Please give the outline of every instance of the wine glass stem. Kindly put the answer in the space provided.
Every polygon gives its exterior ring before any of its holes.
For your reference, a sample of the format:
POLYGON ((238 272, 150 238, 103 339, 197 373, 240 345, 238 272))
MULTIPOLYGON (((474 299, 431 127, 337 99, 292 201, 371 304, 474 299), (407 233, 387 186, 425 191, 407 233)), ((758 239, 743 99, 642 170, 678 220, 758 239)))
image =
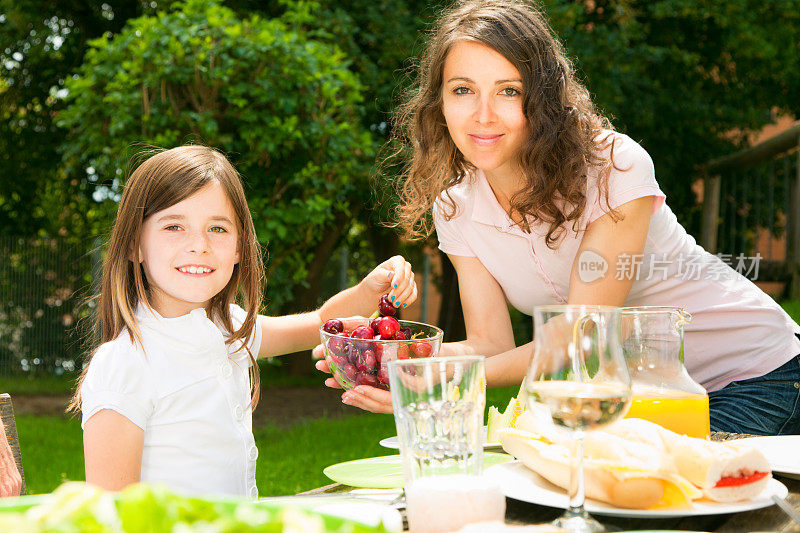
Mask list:
POLYGON ((570 483, 569 498, 570 496, 570 509, 573 513, 582 515, 585 512, 583 508, 585 499, 585 492, 583 462, 583 451, 584 445, 583 441, 584 435, 583 431, 577 431, 574 436, 574 441, 573 454, 571 462, 570 483))

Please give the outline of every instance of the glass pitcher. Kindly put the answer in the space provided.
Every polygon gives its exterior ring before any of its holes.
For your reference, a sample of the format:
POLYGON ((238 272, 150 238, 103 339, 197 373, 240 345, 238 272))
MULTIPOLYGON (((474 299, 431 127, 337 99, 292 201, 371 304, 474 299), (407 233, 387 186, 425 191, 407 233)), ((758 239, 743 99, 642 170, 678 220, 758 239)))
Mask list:
POLYGON ((705 389, 690 377, 684 365, 684 325, 691 321, 691 315, 679 307, 644 306, 622 308, 621 334, 623 342, 623 349, 632 381, 633 400, 626 417, 647 419, 677 433, 700 438, 710 437, 709 399, 705 389))

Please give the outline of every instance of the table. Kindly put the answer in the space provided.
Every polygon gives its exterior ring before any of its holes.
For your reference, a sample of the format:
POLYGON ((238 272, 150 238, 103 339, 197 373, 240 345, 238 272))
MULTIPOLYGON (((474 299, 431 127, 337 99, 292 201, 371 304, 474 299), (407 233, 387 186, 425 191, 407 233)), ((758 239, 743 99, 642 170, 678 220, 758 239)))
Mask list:
MULTIPOLYGON (((644 519, 598 516, 594 517, 607 527, 619 530, 649 530, 668 529, 701 531, 744 532, 767 531, 771 532, 800 531, 800 525, 795 524, 778 506, 771 506, 766 508, 734 514, 720 515, 695 516, 680 518, 644 519)), ((506 522, 514 524, 539 524, 553 520, 562 514, 563 510, 519 501, 507 498, 506 522)), ((790 491, 786 501, 800 513, 800 480, 783 477, 776 474, 775 478, 785 484, 790 491)), ((336 483, 305 492, 300 494, 309 495, 331 493, 346 493, 354 488, 336 483)), ((711 439, 717 441, 731 440, 753 436, 748 435, 721 433, 713 433, 711 439)))

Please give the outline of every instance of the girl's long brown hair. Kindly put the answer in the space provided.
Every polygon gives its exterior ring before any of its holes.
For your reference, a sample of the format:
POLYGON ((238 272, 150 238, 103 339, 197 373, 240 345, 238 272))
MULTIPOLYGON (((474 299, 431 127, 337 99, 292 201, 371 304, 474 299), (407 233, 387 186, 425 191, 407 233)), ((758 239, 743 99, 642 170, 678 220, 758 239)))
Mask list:
MULTIPOLYGON (((133 342, 142 345, 141 333, 135 320, 135 310, 140 303, 151 308, 147 281, 140 263, 131 260, 139 250, 143 221, 150 216, 188 198, 206 186, 214 182, 221 184, 234 210, 239 237, 239 262, 234 267, 231 278, 223 290, 211 299, 206 310, 211 320, 219 320, 227 332, 227 345, 241 339, 246 344, 255 326, 261 302, 264 279, 264 268, 259 245, 239 174, 222 154, 206 146, 190 145, 159 151, 144 161, 131 175, 124 187, 103 265, 100 293, 95 296, 96 306, 94 325, 94 334, 101 344, 117 338, 125 329, 133 342), (247 315, 240 328, 234 331, 229 306, 241 295, 247 315)), ((260 394, 260 377, 255 357, 248 351, 251 362, 252 407, 257 404, 260 394)), ((76 413, 81 406, 80 389, 88 368, 87 360, 68 410, 76 413)))
POLYGON ((430 215, 436 199, 442 197, 444 217, 448 220, 456 216, 456 205, 447 190, 467 178, 475 168, 465 159, 450 137, 442 110, 443 69, 447 54, 455 43, 466 40, 482 43, 501 54, 520 72, 523 83, 523 111, 527 118, 530 135, 518 154, 525 186, 510 198, 510 214, 525 232, 529 232, 531 224, 542 222, 549 224, 546 245, 555 249, 569 222, 575 231, 586 206, 587 176, 591 167, 598 168, 600 196, 616 221, 618 215, 608 205, 608 174, 613 163, 613 145, 608 136, 598 137, 603 129, 613 129, 610 121, 597 113, 587 90, 576 78, 573 66, 541 11, 527 2, 512 0, 469 0, 457 2, 443 14, 431 35, 419 65, 417 79, 395 117, 395 135, 400 147, 394 155, 409 154, 399 186, 400 203, 398 224, 411 237, 427 237, 433 230, 430 215), (610 157, 604 159, 598 153, 611 145, 610 157))

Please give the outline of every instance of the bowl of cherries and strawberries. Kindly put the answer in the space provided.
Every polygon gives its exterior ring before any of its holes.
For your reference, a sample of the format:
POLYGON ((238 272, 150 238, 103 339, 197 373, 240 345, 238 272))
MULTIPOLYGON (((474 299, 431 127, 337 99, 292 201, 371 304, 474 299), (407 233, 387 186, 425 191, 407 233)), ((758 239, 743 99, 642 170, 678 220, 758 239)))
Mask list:
POLYGON ((335 379, 344 389, 348 390, 358 385, 368 385, 386 390, 390 389, 386 362, 393 360, 432 357, 438 354, 444 332, 435 326, 411 321, 399 320, 395 317, 396 309, 385 294, 380 300, 377 312, 371 317, 369 325, 361 325, 350 331, 345 331, 343 321, 339 319, 330 319, 320 327, 320 334, 325 356, 335 379))

